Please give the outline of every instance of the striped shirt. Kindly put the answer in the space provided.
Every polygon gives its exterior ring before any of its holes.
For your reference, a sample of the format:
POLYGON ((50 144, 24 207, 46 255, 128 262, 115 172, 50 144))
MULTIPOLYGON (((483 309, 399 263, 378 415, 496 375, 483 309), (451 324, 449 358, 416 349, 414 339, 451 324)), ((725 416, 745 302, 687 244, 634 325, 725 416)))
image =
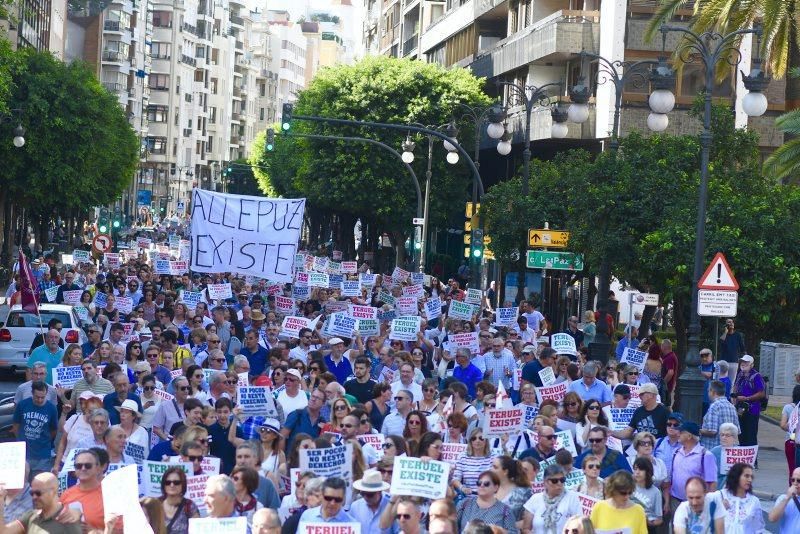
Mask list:
POLYGON ((476 491, 478 479, 481 473, 491 468, 493 457, 491 456, 480 457, 474 456, 463 456, 457 461, 453 474, 453 480, 461 482, 463 487, 476 491))
POLYGON ((512 378, 516 373, 517 366, 513 354, 508 350, 504 348, 498 357, 492 350, 484 354, 484 360, 486 372, 492 371, 488 379, 496 388, 500 379, 502 382, 507 391, 512 389, 512 378))

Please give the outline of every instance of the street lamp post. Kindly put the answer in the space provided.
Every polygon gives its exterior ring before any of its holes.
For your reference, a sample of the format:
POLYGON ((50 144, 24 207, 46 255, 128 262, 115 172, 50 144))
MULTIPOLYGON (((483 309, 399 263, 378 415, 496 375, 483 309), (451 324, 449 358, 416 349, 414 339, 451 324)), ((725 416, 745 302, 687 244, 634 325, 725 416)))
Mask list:
POLYGON ((13 143, 16 148, 22 148, 25 144, 25 130, 22 125, 21 121, 22 113, 22 109, 17 108, 10 110, 10 113, 0 113, 0 124, 7 123, 17 122, 17 126, 13 130, 13 143))
MULTIPOLYGON (((562 82, 555 82, 537 86, 521 84, 499 80, 496 85, 509 87, 511 93, 524 103, 526 116, 525 123, 523 161, 522 194, 526 197, 529 193, 529 171, 531 155, 530 142, 531 119, 533 110, 537 105, 550 107, 552 97, 548 95, 546 90, 551 87, 562 87, 562 82)), ((553 125, 552 136, 563 138, 567 132, 563 124, 566 120, 566 116, 559 107, 555 106, 550 110, 553 118, 553 125)))
MULTIPOLYGON (((672 32, 683 33, 685 40, 678 48, 678 56, 684 63, 701 62, 705 70, 703 130, 700 136, 701 155, 700 164, 700 177, 691 307, 685 370, 678 379, 679 406, 685 417, 696 422, 702 419, 701 411, 704 380, 699 370, 699 348, 701 327, 698 312, 698 284, 703 271, 705 246, 705 229, 707 204, 710 151, 713 135, 711 128, 712 94, 717 64, 723 61, 734 67, 741 63, 742 57, 737 44, 744 35, 753 34, 760 40, 761 28, 738 30, 725 35, 711 31, 699 34, 682 27, 662 25, 660 29, 662 36, 662 49, 666 48, 666 35, 672 32)), ((743 110, 750 116, 761 116, 767 109, 767 100, 762 92, 769 82, 769 77, 760 69, 761 59, 756 55, 754 66, 749 75, 742 74, 743 85, 750 91, 743 99, 743 110)), ((647 125, 656 131, 663 131, 669 123, 666 115, 672 108, 674 97, 668 89, 658 89, 651 94, 650 104, 652 113, 647 125)), ((654 86, 669 79, 671 73, 669 68, 660 64, 654 75, 654 86)))

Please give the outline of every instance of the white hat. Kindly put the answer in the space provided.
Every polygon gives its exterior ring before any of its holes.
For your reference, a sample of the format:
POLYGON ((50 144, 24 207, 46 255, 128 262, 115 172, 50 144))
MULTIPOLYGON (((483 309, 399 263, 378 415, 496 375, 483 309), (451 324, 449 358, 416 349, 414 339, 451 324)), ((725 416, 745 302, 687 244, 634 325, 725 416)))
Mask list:
POLYGON ((536 347, 532 345, 529 344, 522 348, 522 353, 532 353, 536 351, 536 347))
POLYGON ((138 417, 142 417, 142 414, 139 412, 137 402, 131 399, 127 399, 122 402, 121 406, 116 406, 115 409, 121 412, 121 410, 125 409, 133 412, 138 417))
POLYGON ((79 397, 80 400, 88 400, 94 398, 96 398, 101 400, 104 398, 100 395, 96 394, 89 390, 85 390, 87 391, 82 392, 79 397))
POLYGON ((341 338, 335 337, 329 340, 328 344, 331 346, 339 344, 343 344, 344 342, 341 338))
POLYGON ((361 479, 353 483, 353 488, 362 492, 374 492, 385 491, 390 488, 390 484, 383 481, 381 473, 375 469, 369 469, 364 472, 361 479))
POLYGON ((754 359, 751 355, 745 354, 740 359, 740 360, 745 362, 754 363, 754 359))
POLYGON ((294 377, 298 379, 298 380, 302 380, 302 376, 300 372, 296 369, 293 368, 288 370, 286 374, 294 377))

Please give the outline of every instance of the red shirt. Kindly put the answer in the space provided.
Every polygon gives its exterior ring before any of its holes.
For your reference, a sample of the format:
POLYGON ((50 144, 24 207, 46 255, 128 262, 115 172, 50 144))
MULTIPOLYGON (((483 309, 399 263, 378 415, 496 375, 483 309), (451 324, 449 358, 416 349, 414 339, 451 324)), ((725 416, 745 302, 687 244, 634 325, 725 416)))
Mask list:
POLYGON ((674 371, 673 375, 667 384, 668 390, 673 391, 675 388, 676 382, 678 375, 678 360, 676 354, 672 351, 671 351, 662 357, 662 377, 666 377, 667 372, 670 370, 674 371))

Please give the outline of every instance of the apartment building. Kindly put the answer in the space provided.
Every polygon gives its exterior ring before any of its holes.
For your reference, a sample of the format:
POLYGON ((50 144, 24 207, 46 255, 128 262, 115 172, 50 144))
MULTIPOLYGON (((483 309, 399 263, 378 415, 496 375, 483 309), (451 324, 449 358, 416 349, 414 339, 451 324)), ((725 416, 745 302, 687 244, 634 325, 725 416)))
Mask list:
MULTIPOLYGON (((275 66, 278 76, 276 94, 276 99, 278 103, 294 102, 297 98, 297 94, 304 88, 307 82, 311 77, 306 74, 306 63, 307 39, 302 30, 301 25, 291 21, 288 11, 271 10, 266 13, 271 35, 276 46, 273 47, 275 66)), ((277 121, 281 120, 281 106, 277 108, 277 121)))
MULTIPOLYGON (((580 51, 596 53, 612 61, 632 61, 658 58, 662 39, 645 42, 645 30, 658 4, 657 0, 452 0, 438 3, 421 0, 366 0, 367 16, 363 43, 369 51, 397 57, 408 57, 441 64, 447 67, 459 66, 471 69, 475 75, 487 78, 487 92, 498 95, 510 109, 508 124, 516 144, 523 143, 524 107, 508 90, 499 91, 493 81, 511 81, 531 86, 562 82, 564 88, 551 92, 555 100, 568 101, 567 88, 585 76, 591 87, 590 119, 582 125, 570 124, 566 139, 550 140, 552 121, 548 108, 537 109, 533 116, 530 141, 538 141, 533 150, 553 151, 578 144, 599 149, 612 132, 615 91, 612 83, 598 84, 598 63, 593 61, 580 62, 580 51)), ((762 150, 769 151, 783 143, 783 135, 774 128, 774 116, 785 109, 785 81, 773 81, 766 92, 770 103, 768 114, 749 120, 742 110, 741 100, 746 93, 738 73, 718 85, 714 94, 730 101, 737 114, 737 125, 756 129, 761 137, 762 150)), ((677 107, 670 115, 669 133, 697 133, 701 125, 686 112, 704 82, 700 65, 686 65, 676 87, 677 107)), ((647 130, 649 84, 627 83, 623 94, 620 127, 622 135, 632 130, 647 130)), ((743 60, 739 70, 749 73, 753 44, 746 38, 741 49, 743 60)), ((677 11, 675 24, 686 24, 692 11, 677 11)), ((678 36, 670 36, 667 43, 668 54, 678 46, 678 36)), ((483 146, 487 148, 496 144, 485 138, 483 146)))

